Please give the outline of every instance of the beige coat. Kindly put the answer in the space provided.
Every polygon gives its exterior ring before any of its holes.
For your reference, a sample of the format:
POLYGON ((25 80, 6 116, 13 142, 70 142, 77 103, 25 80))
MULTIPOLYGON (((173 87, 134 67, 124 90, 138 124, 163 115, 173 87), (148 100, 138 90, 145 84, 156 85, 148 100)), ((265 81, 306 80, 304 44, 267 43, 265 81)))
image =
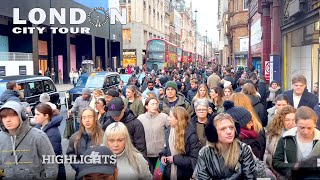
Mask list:
POLYGON ((144 127, 146 144, 147 146, 147 157, 158 157, 160 152, 164 149, 165 145, 165 133, 166 129, 170 124, 168 119, 168 115, 164 113, 160 113, 156 115, 152 116, 152 115, 148 113, 145 113, 140 115, 137 119, 140 120, 144 127))
POLYGON ((277 136, 273 136, 271 140, 271 142, 268 135, 267 140, 267 141, 264 157, 264 161, 269 165, 270 165, 271 168, 272 166, 272 159, 274 155, 278 142, 281 137, 281 135, 277 136))

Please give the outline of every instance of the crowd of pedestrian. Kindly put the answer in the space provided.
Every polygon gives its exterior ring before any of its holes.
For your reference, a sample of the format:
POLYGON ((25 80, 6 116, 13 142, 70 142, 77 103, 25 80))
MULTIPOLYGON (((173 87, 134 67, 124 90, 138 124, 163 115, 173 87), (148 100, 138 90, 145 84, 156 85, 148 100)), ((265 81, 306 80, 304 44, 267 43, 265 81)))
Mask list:
MULTIPOLYGON (((320 125, 319 121, 320 109, 315 89, 308 91, 306 78, 302 75, 297 75, 292 78, 292 89, 284 92, 278 81, 271 81, 268 85, 265 79, 256 72, 247 71, 242 68, 234 69, 228 66, 213 65, 212 67, 192 67, 185 69, 175 69, 166 72, 163 70, 146 72, 141 85, 132 71, 139 70, 128 66, 126 71, 133 74, 126 84, 120 84, 118 90, 110 89, 105 93, 96 88, 91 94, 90 89, 83 89, 82 96, 78 97, 69 113, 79 112, 79 118, 75 123, 75 132, 70 138, 66 154, 78 156, 89 154, 93 151, 116 155, 117 165, 72 165, 78 179, 90 177, 108 177, 112 179, 248 179, 262 178, 281 179, 306 176, 313 178, 320 178, 320 170, 317 164, 317 158, 320 158, 320 125)), ((40 163, 43 155, 62 155, 61 136, 58 129, 63 118, 55 107, 48 101, 43 101, 35 107, 35 118, 36 128, 31 127, 25 112, 26 107, 21 104, 15 85, 11 83, 0 98, 5 101, 0 110, 0 167, 4 167, 6 177, 66 179, 65 167, 61 165, 40 163), (33 162, 28 165, 21 162, 33 162), (16 172, 22 168, 24 172, 16 172)), ((39 98, 45 99, 45 94, 39 98)))

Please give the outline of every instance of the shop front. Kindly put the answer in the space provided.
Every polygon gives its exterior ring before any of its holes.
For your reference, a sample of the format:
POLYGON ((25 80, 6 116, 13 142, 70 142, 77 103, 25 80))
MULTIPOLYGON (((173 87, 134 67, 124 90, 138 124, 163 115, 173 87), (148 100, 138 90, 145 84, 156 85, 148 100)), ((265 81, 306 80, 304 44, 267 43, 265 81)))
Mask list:
POLYGON ((137 59, 136 50, 123 50, 123 56, 122 67, 127 67, 128 65, 131 66, 135 66, 137 62, 137 59))
POLYGON ((235 53, 235 67, 237 67, 237 69, 240 67, 246 68, 247 66, 248 58, 248 54, 239 53, 235 53))

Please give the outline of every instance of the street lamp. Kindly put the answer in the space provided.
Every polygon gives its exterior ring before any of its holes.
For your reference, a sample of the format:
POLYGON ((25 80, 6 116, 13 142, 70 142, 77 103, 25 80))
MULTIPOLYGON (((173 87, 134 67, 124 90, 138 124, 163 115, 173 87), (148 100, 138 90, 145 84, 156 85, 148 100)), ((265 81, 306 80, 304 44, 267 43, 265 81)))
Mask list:
MULTIPOLYGON (((51 29, 50 34, 50 39, 51 37, 50 42, 50 48, 51 54, 50 61, 51 71, 50 71, 52 76, 53 72, 54 72, 54 64, 53 49, 53 33, 51 29)), ((52 6, 52 1, 50 0, 50 9, 52 6)), ((52 80, 55 82, 55 80, 53 79, 52 80)), ((55 77, 51 77, 53 78, 55 77)))
POLYGON ((207 30, 204 32, 206 32, 205 43, 205 53, 204 58, 206 61, 207 55, 207 30))
POLYGON ((195 12, 195 51, 196 59, 198 59, 197 54, 197 12, 198 12, 196 8, 194 12, 195 12))

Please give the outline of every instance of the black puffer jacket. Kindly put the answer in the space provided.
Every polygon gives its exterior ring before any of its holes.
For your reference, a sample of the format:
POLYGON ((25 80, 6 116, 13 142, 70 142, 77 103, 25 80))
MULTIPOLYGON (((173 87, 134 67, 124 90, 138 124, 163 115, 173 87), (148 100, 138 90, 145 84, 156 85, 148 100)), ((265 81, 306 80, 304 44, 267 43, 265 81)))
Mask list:
MULTIPOLYGON (((136 149, 140 151, 144 156, 145 157, 147 157, 147 150, 145 138, 145 133, 143 125, 137 118, 130 109, 126 109, 124 116, 120 121, 121 122, 126 126, 129 132, 131 139, 132 144, 134 145, 136 149)), ((109 124, 110 125, 111 123, 118 122, 111 117, 109 117, 103 125, 103 130, 105 131, 109 124)))
MULTIPOLYGON (((80 131, 77 131, 70 137, 69 142, 69 146, 67 149, 66 154, 69 155, 77 155, 77 160, 80 160, 80 155, 83 155, 86 150, 90 148, 91 145, 92 147, 91 137, 85 130, 84 132, 83 130, 82 135, 77 145, 77 149, 76 151, 74 147, 75 139, 75 138, 79 132, 80 131)), ((71 164, 72 168, 76 171, 76 176, 78 175, 79 171, 79 165, 77 164, 71 164)))
POLYGON ((266 106, 264 106, 262 102, 260 97, 259 96, 247 95, 251 101, 251 103, 262 124, 264 128, 265 127, 266 127, 268 121, 267 116, 266 106))
POLYGON ((199 155, 194 174, 196 179, 226 179, 230 180, 243 179, 255 179, 255 169, 254 171, 255 166, 254 159, 250 149, 247 145, 237 140, 238 144, 239 142, 240 154, 238 162, 238 167, 236 170, 225 167, 224 160, 222 156, 216 154, 214 148, 208 146, 204 147, 200 150, 199 155))
MULTIPOLYGON (((194 128, 193 125, 189 124, 185 130, 184 140, 185 144, 185 151, 186 153, 181 155, 179 154, 173 156, 173 162, 177 167, 177 179, 190 179, 192 176, 193 171, 197 160, 199 151, 201 147, 194 128)), ((171 127, 166 132, 166 146, 164 150, 160 152, 160 158, 163 156, 171 156, 171 152, 169 146, 169 136, 171 127)), ((164 170, 163 175, 164 179, 170 179, 171 171, 171 164, 169 163, 164 168, 164 170)))

